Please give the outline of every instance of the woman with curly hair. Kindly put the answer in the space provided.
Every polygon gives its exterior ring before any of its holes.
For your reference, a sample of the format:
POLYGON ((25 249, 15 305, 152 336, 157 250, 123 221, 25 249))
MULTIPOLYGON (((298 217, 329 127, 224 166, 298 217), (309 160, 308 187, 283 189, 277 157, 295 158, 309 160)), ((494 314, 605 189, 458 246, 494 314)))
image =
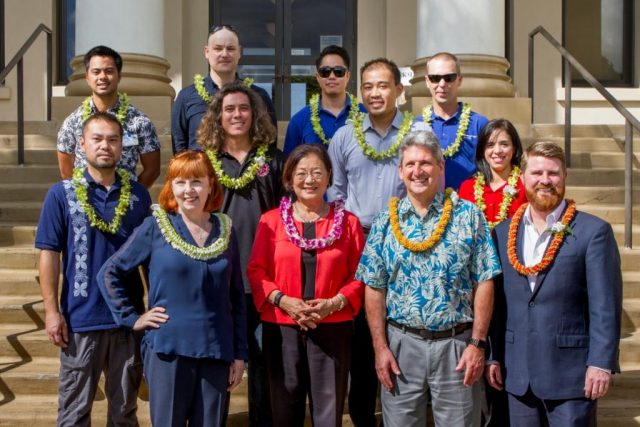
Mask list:
POLYGON ((198 131, 198 143, 202 146, 214 169, 217 178, 223 187, 224 198, 221 211, 231 217, 237 234, 247 304, 247 336, 249 348, 249 414, 252 425, 263 425, 270 422, 269 401, 266 387, 262 351, 260 317, 254 305, 246 275, 246 269, 261 213, 277 207, 283 192, 281 180, 284 157, 281 151, 274 145, 276 132, 262 100, 255 92, 239 81, 222 87, 214 97, 198 131))

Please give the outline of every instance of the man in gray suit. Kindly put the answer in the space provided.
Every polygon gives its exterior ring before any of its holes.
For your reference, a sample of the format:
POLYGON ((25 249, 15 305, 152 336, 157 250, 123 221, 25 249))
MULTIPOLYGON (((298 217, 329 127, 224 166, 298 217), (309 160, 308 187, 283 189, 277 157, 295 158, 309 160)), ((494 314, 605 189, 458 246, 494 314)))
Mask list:
POLYGON ((496 389, 507 388, 511 426, 540 426, 547 420, 549 426, 595 426, 597 399, 607 394, 611 373, 619 372, 618 353, 620 334, 622 284, 619 253, 611 226, 602 220, 586 213, 575 210, 575 202, 564 199, 566 172, 564 152, 559 146, 548 142, 537 142, 527 150, 522 160, 523 180, 529 202, 509 220, 495 227, 494 238, 503 269, 502 280, 496 280, 496 304, 492 323, 490 363, 485 373, 490 384, 496 389))

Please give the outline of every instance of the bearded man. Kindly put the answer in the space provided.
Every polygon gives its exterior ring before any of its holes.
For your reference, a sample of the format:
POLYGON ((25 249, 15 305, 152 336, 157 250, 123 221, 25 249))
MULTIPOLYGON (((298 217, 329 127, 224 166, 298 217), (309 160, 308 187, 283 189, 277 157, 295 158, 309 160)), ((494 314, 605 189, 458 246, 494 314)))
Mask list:
POLYGON ((504 273, 496 281, 496 298, 491 331, 491 355, 485 374, 492 387, 499 389, 505 388, 508 394, 510 424, 516 426, 595 426, 597 399, 607 394, 611 374, 619 371, 618 357, 621 317, 622 284, 619 252, 610 223, 576 209, 575 202, 564 198, 567 173, 564 153, 560 147, 550 142, 537 142, 528 148, 522 160, 523 181, 529 203, 522 206, 512 218, 496 226, 494 237, 504 273))

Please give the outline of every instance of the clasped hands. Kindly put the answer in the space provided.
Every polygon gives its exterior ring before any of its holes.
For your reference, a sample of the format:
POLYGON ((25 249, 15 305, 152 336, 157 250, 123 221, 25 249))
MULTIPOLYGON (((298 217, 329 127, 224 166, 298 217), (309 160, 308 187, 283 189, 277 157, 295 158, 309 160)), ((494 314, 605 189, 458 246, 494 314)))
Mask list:
POLYGON ((280 302, 280 307, 305 331, 309 329, 315 329, 320 321, 337 310, 340 305, 339 296, 327 299, 321 299, 321 298, 305 301, 299 298, 287 296, 283 296, 280 302))

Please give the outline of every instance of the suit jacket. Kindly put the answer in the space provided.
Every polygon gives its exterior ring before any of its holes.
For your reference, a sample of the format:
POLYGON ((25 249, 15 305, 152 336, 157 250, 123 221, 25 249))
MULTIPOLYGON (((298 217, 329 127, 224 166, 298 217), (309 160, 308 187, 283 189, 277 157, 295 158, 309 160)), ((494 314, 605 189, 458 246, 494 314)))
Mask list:
MULTIPOLYGON (((543 399, 570 399, 584 396, 585 373, 588 365, 619 372, 618 360, 621 317, 622 283, 619 252, 611 226, 597 217, 579 211, 570 225, 574 232, 566 237, 550 267, 538 275, 532 292, 527 277, 516 272, 508 259, 507 250, 508 230, 512 220, 505 221, 496 227, 493 235, 504 272, 496 281, 496 301, 490 334, 491 348, 489 359, 499 361, 504 369, 506 391, 515 395, 525 395, 529 386, 536 396, 543 399)), ((520 224, 516 240, 518 256, 522 264, 524 226, 520 224)))

